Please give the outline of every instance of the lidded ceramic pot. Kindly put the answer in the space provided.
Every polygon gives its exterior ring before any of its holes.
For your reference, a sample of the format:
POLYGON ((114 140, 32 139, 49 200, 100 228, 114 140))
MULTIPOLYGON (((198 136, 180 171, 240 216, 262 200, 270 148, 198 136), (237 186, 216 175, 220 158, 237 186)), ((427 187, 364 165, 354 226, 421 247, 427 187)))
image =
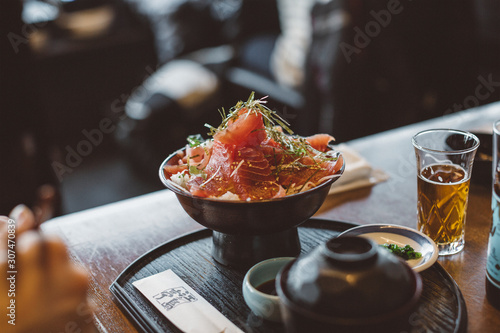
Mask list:
POLYGON ((333 328, 339 329, 343 332, 374 330, 378 328, 403 328, 408 322, 408 316, 419 300, 422 290, 421 278, 405 262, 371 240, 357 236, 344 236, 331 239, 308 254, 300 257, 282 270, 277 280, 277 292, 281 302, 283 319, 288 332, 331 332, 333 328))

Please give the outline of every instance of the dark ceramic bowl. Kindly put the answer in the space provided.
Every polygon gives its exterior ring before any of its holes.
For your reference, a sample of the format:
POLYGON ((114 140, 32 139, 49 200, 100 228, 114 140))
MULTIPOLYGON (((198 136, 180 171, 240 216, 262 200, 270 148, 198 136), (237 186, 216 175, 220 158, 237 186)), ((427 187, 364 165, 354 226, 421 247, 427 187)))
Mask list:
MULTIPOLYGON (((165 165, 176 164, 179 159, 178 153, 174 153, 164 160, 159 170, 159 178, 167 188, 174 192, 185 211, 196 221, 206 227, 215 231, 235 235, 258 235, 269 234, 286 230, 296 226, 310 218, 320 207, 324 201, 332 184, 340 177, 344 169, 344 165, 338 174, 331 179, 316 187, 307 191, 275 199, 256 201, 248 201, 223 200, 212 198, 196 197, 187 192, 180 189, 167 180, 163 171, 165 165)), ((343 161, 342 156, 338 153, 339 158, 343 161)))
POLYGON ((421 278, 404 262, 369 239, 355 236, 343 236, 329 240, 310 253, 287 265, 281 272, 277 279, 276 285, 282 308, 282 315, 288 332, 331 332, 335 330, 343 332, 374 331, 385 330, 389 331, 404 330, 409 323, 408 316, 419 300, 422 290, 421 278))
POLYGON ((252 201, 240 201, 198 197, 173 185, 166 178, 163 171, 165 165, 172 165, 177 163, 180 158, 177 151, 164 160, 159 170, 159 176, 164 185, 169 189, 174 192, 183 208, 189 216, 202 225, 214 231, 213 235, 214 247, 212 253, 215 259, 224 265, 248 267, 258 262, 272 257, 295 256, 299 254, 300 248, 296 227, 307 220, 320 208, 327 196, 331 186, 342 174, 344 170, 344 161, 341 154, 337 152, 342 167, 336 175, 327 181, 316 187, 304 192, 270 200, 252 201))

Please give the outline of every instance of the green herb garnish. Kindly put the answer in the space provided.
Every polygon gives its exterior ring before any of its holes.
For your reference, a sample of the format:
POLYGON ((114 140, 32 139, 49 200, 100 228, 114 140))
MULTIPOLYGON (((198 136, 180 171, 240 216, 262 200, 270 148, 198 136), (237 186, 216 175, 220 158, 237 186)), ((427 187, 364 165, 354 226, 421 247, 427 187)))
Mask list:
POLYGON ((417 252, 409 245, 407 245, 403 247, 401 247, 395 244, 386 244, 388 243, 381 245, 383 247, 387 249, 394 254, 406 260, 415 259, 421 258, 422 256, 421 252, 417 252))
POLYGON ((194 148, 202 144, 204 141, 203 137, 199 134, 195 134, 197 135, 189 135, 187 138, 187 140, 191 148, 194 148))
POLYGON ((194 165, 190 165, 189 167, 189 171, 190 175, 200 176, 204 178, 205 180, 206 176, 206 175, 204 171, 199 169, 195 166, 194 165))
POLYGON ((239 111, 244 108, 246 108, 252 112, 259 112, 263 117, 266 131, 273 131, 273 127, 277 124, 283 128, 288 134, 292 135, 293 131, 289 128, 289 124, 280 116, 274 111, 265 106, 266 101, 263 99, 255 99, 254 92, 252 92, 246 102, 240 101, 230 109, 228 114, 224 109, 218 111, 222 118, 221 124, 216 128, 208 124, 204 125, 210 129, 209 135, 212 136, 228 127, 229 120, 236 120, 240 116, 239 111))

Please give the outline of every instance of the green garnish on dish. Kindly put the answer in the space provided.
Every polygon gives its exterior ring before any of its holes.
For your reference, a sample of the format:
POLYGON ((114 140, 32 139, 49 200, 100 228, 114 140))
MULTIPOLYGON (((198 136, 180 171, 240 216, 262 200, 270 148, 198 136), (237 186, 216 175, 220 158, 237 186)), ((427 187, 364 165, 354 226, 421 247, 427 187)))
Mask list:
POLYGON ((191 148, 193 148, 199 146, 205 141, 201 135, 199 134, 195 134, 197 135, 189 135, 187 138, 187 140, 191 148))
POLYGON ((409 245, 407 245, 403 247, 399 246, 396 244, 386 244, 388 243, 381 245, 383 247, 387 249, 394 254, 406 260, 414 259, 418 259, 422 257, 422 256, 421 252, 417 252, 409 245))

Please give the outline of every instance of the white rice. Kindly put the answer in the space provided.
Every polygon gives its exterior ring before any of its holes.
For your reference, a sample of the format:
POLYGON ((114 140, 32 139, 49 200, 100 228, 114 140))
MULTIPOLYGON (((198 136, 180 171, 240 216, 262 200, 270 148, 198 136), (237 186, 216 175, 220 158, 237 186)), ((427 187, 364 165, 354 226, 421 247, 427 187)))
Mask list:
POLYGON ((187 189, 187 183, 189 180, 190 179, 190 175, 185 170, 175 174, 170 177, 170 180, 177 185, 185 189, 187 189))
POLYGON ((240 199, 238 195, 233 193, 229 191, 218 197, 214 197, 214 198, 224 200, 234 200, 239 201, 240 199))

